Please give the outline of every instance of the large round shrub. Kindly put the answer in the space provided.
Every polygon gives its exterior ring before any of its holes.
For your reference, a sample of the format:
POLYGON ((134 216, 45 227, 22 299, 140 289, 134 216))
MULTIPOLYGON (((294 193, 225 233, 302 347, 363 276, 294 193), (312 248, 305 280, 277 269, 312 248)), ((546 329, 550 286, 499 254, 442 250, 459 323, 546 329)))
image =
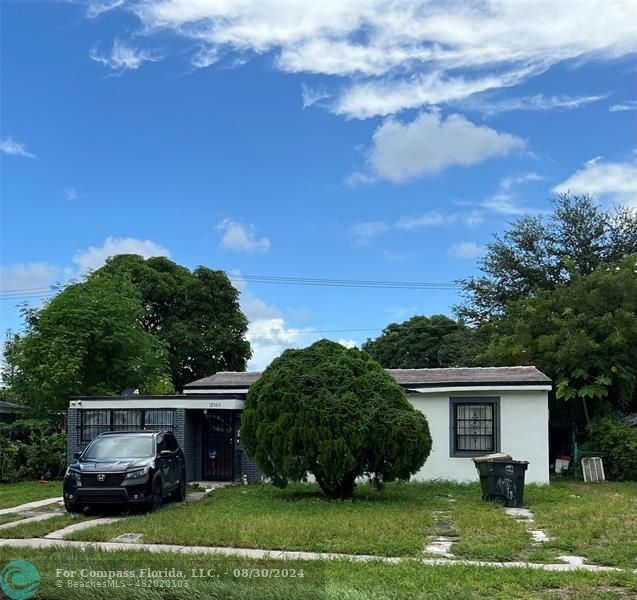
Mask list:
POLYGON ((258 381, 250 387, 242 420, 241 437, 248 455, 257 463, 265 475, 271 477, 275 485, 283 487, 289 480, 302 481, 311 473, 329 498, 350 498, 357 477, 366 475, 375 486, 398 479, 407 479, 423 465, 431 449, 431 439, 426 417, 410 405, 403 390, 372 357, 357 349, 348 349, 334 342, 322 340, 303 350, 287 350, 268 367, 258 381))

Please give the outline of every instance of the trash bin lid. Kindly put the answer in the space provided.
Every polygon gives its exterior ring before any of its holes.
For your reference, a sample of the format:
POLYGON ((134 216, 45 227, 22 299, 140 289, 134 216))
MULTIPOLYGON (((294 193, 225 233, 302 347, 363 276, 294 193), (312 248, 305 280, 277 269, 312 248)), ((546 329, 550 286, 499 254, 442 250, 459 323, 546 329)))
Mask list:
POLYGON ((473 458, 474 463, 477 463, 493 461, 511 461, 512 459, 511 455, 504 453, 495 453, 473 458))

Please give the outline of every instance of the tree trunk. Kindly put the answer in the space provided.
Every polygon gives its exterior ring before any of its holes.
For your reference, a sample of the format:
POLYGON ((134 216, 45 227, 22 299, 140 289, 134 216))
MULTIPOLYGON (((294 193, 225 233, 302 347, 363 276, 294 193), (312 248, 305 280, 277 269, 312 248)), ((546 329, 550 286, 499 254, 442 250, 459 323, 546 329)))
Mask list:
POLYGON ((582 396, 582 401, 586 422, 587 426, 590 425, 590 421, 589 414, 587 406, 586 398, 582 396))

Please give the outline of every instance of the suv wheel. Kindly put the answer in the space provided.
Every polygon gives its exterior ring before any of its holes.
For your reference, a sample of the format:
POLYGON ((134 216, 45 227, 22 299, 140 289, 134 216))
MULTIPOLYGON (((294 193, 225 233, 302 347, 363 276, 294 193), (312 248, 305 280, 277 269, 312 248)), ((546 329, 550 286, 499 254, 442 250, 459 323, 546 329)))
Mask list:
POLYGON ((148 507, 149 511, 153 512, 157 510, 161 507, 162 501, 162 484, 160 478, 156 477, 153 482, 152 487, 152 491, 151 496, 148 503, 148 507))
POLYGON ((172 494, 172 499, 178 502, 183 502, 186 498, 186 472, 182 470, 180 477, 179 484, 177 488, 172 494))
POLYGON ((69 503, 65 501, 64 506, 67 512, 72 513, 79 513, 83 512, 82 508, 80 506, 73 504, 69 503))

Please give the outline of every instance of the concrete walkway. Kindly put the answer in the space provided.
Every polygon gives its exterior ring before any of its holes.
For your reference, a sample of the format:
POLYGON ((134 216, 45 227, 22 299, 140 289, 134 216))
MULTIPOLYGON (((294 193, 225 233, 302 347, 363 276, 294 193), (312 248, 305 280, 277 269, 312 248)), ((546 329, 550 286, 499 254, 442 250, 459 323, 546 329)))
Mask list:
POLYGON ((518 561, 506 562, 497 562, 439 558, 431 559, 421 559, 394 557, 384 557, 368 555, 353 555, 333 553, 303 552, 239 548, 153 544, 110 542, 91 542, 38 538, 39 539, 0 540, 0 547, 25 548, 60 548, 95 549, 107 551, 126 551, 131 550, 156 553, 172 553, 228 556, 257 559, 302 560, 314 561, 321 560, 347 560, 355 562, 379 562, 395 564, 414 561, 424 565, 441 566, 471 566, 528 569, 563 572, 578 570, 598 572, 620 572, 624 569, 612 567, 584 564, 547 564, 518 561))
POLYGON ((58 512, 48 512, 10 522, 0 525, 0 530, 8 529, 19 526, 25 524, 32 523, 45 520, 62 515, 64 513, 58 512))
POLYGON ((63 503, 63 497, 56 497, 43 500, 26 503, 18 506, 0 509, 0 515, 17 513, 26 511, 51 505, 57 503, 63 503))
POLYGON ((111 524, 120 521, 123 517, 116 518, 118 517, 110 518, 107 517, 103 518, 99 518, 91 519, 67 526, 63 528, 45 535, 44 539, 53 539, 62 540, 68 535, 75 532, 100 525, 111 524))

